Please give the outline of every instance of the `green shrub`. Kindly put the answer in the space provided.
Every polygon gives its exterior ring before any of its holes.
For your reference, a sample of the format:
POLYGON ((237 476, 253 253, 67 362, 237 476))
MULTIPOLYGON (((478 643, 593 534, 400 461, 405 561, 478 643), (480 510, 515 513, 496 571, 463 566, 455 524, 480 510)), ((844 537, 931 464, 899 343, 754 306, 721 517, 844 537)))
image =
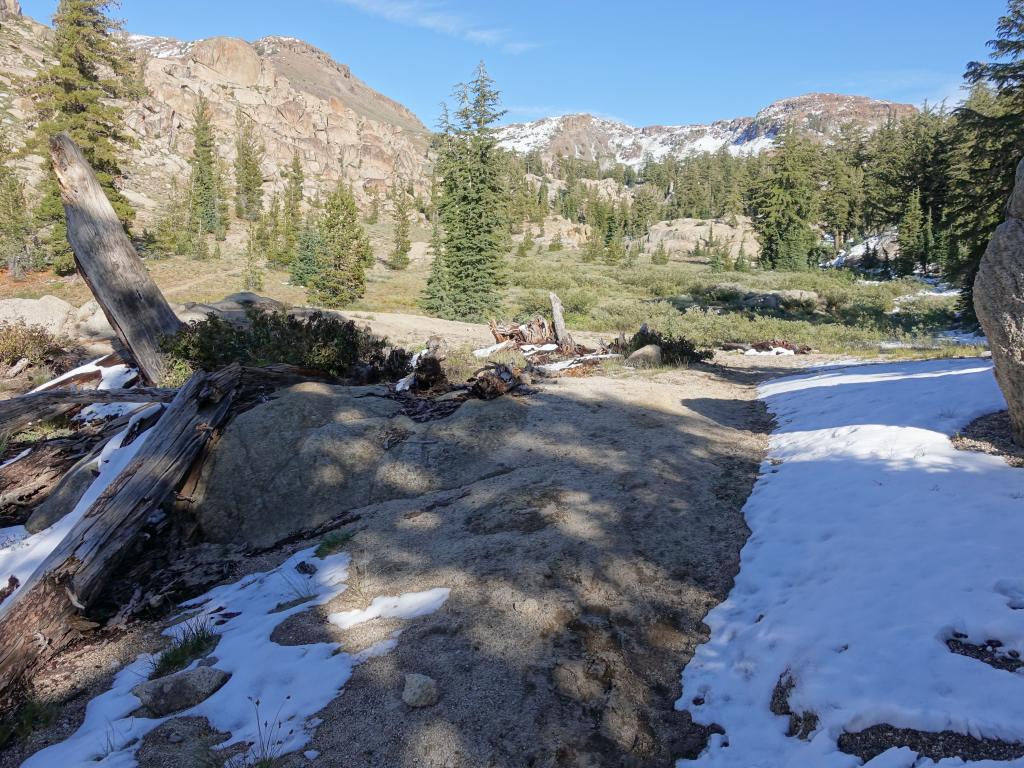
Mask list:
POLYGON ((248 323, 236 325, 212 315, 205 320, 190 323, 176 335, 164 341, 163 348, 170 358, 172 369, 183 364, 195 369, 214 370, 236 362, 246 365, 284 363, 318 370, 339 378, 344 378, 359 374, 361 378, 373 378, 366 375, 369 369, 389 379, 402 376, 408 367, 409 356, 402 350, 387 351, 387 341, 357 327, 355 322, 330 314, 317 312, 304 319, 290 316, 283 312, 265 312, 250 307, 246 312, 248 323))
POLYGON ((63 252, 56 255, 51 262, 51 267, 56 275, 63 276, 67 276, 75 274, 77 267, 73 254, 69 252, 63 252))
POLYGON ((27 357, 31 363, 38 365, 68 353, 71 346, 70 340, 55 336, 40 326, 28 325, 20 321, 16 323, 0 323, 0 361, 9 365, 27 357))
POLYGON ((352 532, 344 531, 334 531, 327 534, 321 541, 314 553, 317 558, 323 559, 340 551, 350 542, 354 535, 352 532))

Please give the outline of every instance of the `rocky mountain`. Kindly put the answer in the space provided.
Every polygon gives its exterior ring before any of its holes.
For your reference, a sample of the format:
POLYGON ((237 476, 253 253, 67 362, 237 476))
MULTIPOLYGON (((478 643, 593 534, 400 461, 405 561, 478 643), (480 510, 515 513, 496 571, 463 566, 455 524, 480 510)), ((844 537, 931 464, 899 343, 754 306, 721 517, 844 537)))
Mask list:
MULTIPOLYGON (((429 132, 412 112, 366 85, 345 66, 313 46, 293 38, 269 37, 250 43, 239 39, 220 37, 192 42, 130 34, 127 41, 139 53, 148 95, 139 101, 125 104, 126 123, 137 146, 128 149, 122 189, 139 210, 143 221, 157 209, 176 179, 183 183, 192 142, 192 111, 200 94, 210 101, 222 159, 229 167, 234 158, 233 139, 238 111, 254 120, 266 149, 263 185, 267 194, 284 186, 281 174, 297 150, 304 166, 309 196, 328 190, 341 178, 351 184, 358 198, 367 199, 373 189, 386 189, 399 178, 422 190, 426 187, 429 132)), ((46 44, 52 32, 48 27, 20 14, 16 0, 0 0, 0 9, 7 17, 0 29, 0 109, 16 140, 30 130, 33 116, 32 103, 18 89, 48 63, 46 44)), ((38 174, 39 158, 26 160, 25 172, 38 174)))
POLYGON ((636 127, 586 114, 558 116, 504 127, 498 132, 502 146, 522 153, 538 150, 547 160, 562 156, 574 156, 581 159, 622 163, 637 168, 649 157, 659 160, 671 155, 680 157, 727 148, 734 155, 756 154, 771 148, 780 132, 791 126, 808 135, 826 141, 848 122, 873 130, 892 117, 897 118, 917 112, 914 106, 849 95, 812 93, 775 102, 753 116, 719 121, 710 124, 636 127))

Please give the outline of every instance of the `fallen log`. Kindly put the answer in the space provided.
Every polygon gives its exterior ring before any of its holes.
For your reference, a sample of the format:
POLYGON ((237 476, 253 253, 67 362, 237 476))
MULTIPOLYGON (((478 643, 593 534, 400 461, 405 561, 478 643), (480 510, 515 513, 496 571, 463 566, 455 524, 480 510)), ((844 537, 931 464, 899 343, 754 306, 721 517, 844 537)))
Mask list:
POLYGON ((549 299, 551 304, 553 320, 555 340, 563 354, 571 355, 576 353, 576 345, 572 337, 568 331, 564 320, 563 307, 561 300, 554 292, 549 292, 549 299))
POLYGON ((23 395, 0 402, 0 434, 12 435, 23 430, 34 422, 54 418, 75 405, 88 404, 147 402, 170 402, 174 397, 176 390, 159 388, 138 388, 134 389, 97 390, 83 389, 50 389, 23 395))
POLYGON ((213 374, 198 372, 187 381, 152 429, 136 456, 103 492, 52 553, 0 611, 0 711, 11 704, 22 681, 30 671, 97 625, 87 617, 88 607, 93 606, 121 564, 140 542, 147 521, 179 484, 197 455, 228 414, 240 377, 240 368, 235 365, 213 374))
POLYGON ((143 378, 150 384, 156 384, 162 377, 164 364, 159 342, 163 337, 175 334, 182 327, 180 322, 149 275, 100 185, 93 170, 79 149, 65 132, 52 137, 50 145, 53 168, 60 191, 67 221, 67 235, 78 268, 119 339, 133 359, 143 378))

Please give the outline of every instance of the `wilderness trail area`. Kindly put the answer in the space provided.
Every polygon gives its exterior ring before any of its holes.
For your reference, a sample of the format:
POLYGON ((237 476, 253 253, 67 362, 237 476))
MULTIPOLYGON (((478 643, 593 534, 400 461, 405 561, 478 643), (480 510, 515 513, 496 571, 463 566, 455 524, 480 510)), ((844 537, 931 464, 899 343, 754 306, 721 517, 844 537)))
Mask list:
MULTIPOLYGON (((306 539, 235 561, 233 576, 197 608, 214 619, 222 638, 209 663, 231 671, 231 681, 204 703, 157 720, 140 717, 131 689, 148 677, 151 655, 167 643, 159 632, 180 623, 190 612, 70 650, 36 681, 35 693, 65 700, 57 720, 0 757, 0 766, 12 768, 48 744, 71 739, 40 753, 27 765, 95 765, 98 757, 117 765, 172 766, 238 754, 238 747, 215 753, 210 748, 257 740, 257 715, 269 723, 285 765, 349 766, 669 765, 680 756, 697 757, 708 734, 677 709, 679 671, 708 636, 703 617, 728 594, 748 532, 741 511, 765 454, 770 423, 753 382, 798 364, 798 359, 728 356, 735 366, 650 371, 614 370, 542 383, 530 395, 468 402, 449 417, 418 426, 347 387, 309 385, 240 416, 223 434, 212 472, 216 478, 241 473, 228 493, 251 486, 267 521, 302 505, 289 485, 260 479, 259 448, 245 448, 245 462, 234 463, 232 446, 296 418, 290 408, 300 401, 305 433, 279 437, 306 443, 330 433, 330 423, 360 424, 395 470, 366 495, 387 500, 352 508, 340 562, 311 555, 321 539, 306 539), (436 704, 414 708, 403 701, 405 675, 427 675, 436 685, 436 704), (258 579, 275 609, 269 613, 244 596, 251 579, 258 579), (418 493, 421 472, 432 472, 432 492, 418 493), (294 567, 307 560, 318 570, 313 577, 294 567), (250 463, 253 478, 236 468, 250 463), (237 637, 250 638, 242 653, 237 637)), ((320 468, 304 475, 306 484, 334 493, 320 468)), ((354 442, 349 435, 317 444, 329 455, 354 442)), ((366 462, 360 437, 353 455, 366 462)))

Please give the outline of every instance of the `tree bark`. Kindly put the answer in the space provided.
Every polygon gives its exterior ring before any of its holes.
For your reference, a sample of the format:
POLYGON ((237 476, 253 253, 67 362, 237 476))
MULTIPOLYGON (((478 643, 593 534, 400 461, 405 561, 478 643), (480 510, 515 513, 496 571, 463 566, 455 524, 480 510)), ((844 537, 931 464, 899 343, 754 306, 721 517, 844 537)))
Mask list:
POLYGON ((145 381, 154 385, 163 374, 163 357, 160 350, 161 337, 176 334, 181 324, 146 270, 86 159, 67 134, 61 132, 50 141, 51 156, 66 215, 68 236, 78 268, 121 342, 130 354, 145 381))
POLYGON ((150 514, 173 492, 216 428, 225 420, 239 381, 240 369, 235 365, 214 374, 197 373, 183 386, 149 434, 138 454, 104 491, 63 540, 7 604, 0 606, 0 710, 9 706, 26 674, 96 625, 85 616, 119 566, 139 542, 150 514))
POLYGON ((564 319, 562 303, 560 299, 554 292, 550 292, 549 297, 552 308, 553 320, 555 339, 559 346, 561 352, 565 354, 575 354, 576 348, 575 342, 567 330, 564 319))

